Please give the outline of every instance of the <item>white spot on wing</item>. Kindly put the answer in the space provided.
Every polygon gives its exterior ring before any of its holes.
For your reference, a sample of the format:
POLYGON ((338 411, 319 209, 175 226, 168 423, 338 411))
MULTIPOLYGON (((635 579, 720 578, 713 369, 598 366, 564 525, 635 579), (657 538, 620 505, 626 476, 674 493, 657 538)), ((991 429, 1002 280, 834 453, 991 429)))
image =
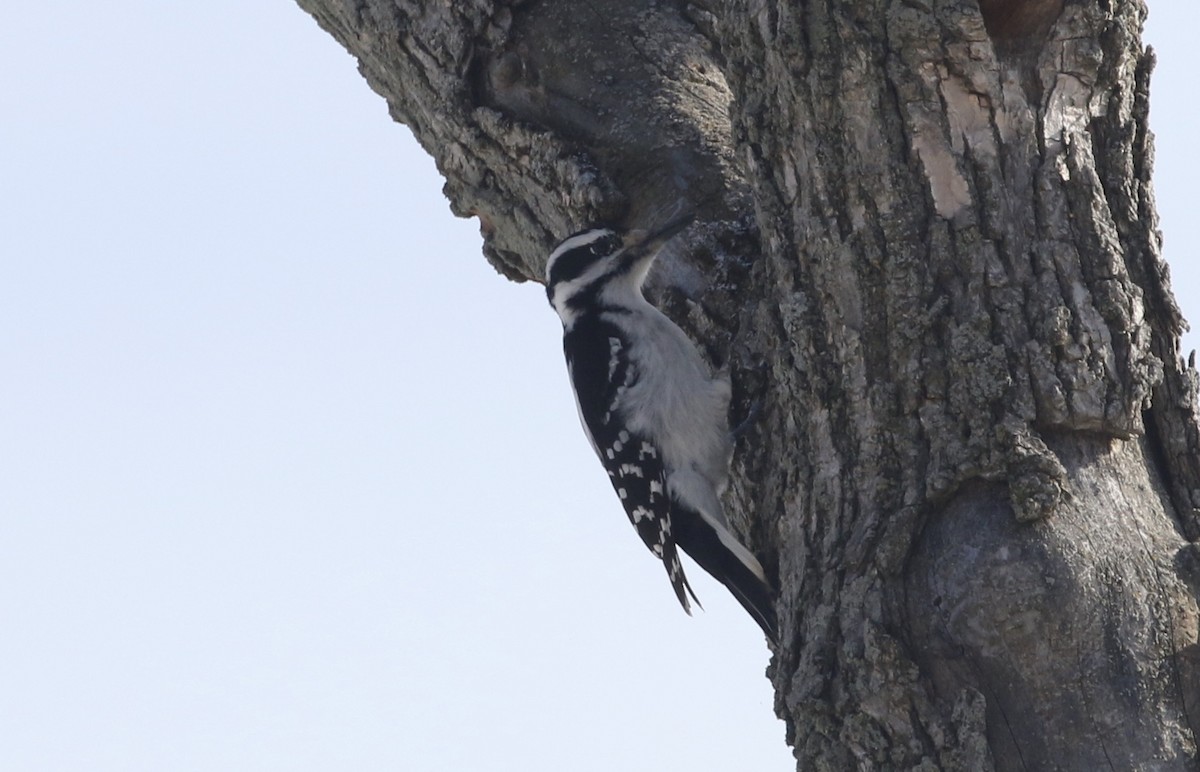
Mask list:
POLYGON ((620 354, 622 348, 620 338, 610 337, 608 339, 610 351, 610 355, 608 365, 608 378, 609 382, 613 381, 617 367, 620 361, 620 354))

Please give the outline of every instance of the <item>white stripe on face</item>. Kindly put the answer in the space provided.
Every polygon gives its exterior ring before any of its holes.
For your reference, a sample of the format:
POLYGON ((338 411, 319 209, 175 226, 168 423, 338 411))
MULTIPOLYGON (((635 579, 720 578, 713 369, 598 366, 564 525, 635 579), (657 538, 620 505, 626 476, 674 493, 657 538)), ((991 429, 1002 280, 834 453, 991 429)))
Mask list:
POLYGON ((613 231, 606 229, 593 229, 570 237, 558 245, 549 256, 548 261, 548 265, 553 263, 557 257, 566 252, 577 248, 586 246, 606 236, 613 234, 613 231))
POLYGON ((600 239, 613 235, 613 231, 604 228, 591 230, 571 236, 557 246, 548 257, 546 268, 546 281, 550 281, 551 270, 559 257, 574 250, 587 247, 600 239))

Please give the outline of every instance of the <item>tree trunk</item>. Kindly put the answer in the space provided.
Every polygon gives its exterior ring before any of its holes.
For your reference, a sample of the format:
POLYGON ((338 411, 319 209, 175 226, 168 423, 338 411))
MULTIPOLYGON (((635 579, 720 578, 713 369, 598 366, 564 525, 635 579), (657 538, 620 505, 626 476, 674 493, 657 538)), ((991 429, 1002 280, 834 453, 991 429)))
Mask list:
POLYGON ((1197 674, 1200 472, 1195 369, 1178 358, 1179 317, 1162 263, 1150 182, 1152 151, 1146 120, 1151 57, 1139 40, 1144 7, 1134 0, 873 0, 678 2, 599 0, 433 2, 429 0, 298 0, 358 61, 365 77, 438 162, 455 213, 479 216, 488 260, 510 278, 540 280, 546 254, 558 238, 597 221, 645 227, 684 207, 702 220, 658 263, 651 294, 734 378, 736 416, 759 402, 762 415, 738 442, 728 506, 733 522, 778 581, 781 636, 770 671, 800 769, 1194 769, 1200 714, 1197 674))

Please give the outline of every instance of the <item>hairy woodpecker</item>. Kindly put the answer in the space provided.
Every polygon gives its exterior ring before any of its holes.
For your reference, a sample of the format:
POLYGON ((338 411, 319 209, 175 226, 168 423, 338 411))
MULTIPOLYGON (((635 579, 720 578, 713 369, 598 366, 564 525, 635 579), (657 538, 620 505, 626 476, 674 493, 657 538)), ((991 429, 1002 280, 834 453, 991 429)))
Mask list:
POLYGON ((706 571, 726 586, 772 640, 776 640, 776 619, 768 581, 758 560, 732 533, 719 498, 727 482, 733 439, 727 424, 731 389, 727 376, 714 376, 687 334, 645 299, 641 288, 659 248, 691 222, 689 215, 652 232, 638 231, 622 234, 608 228, 595 228, 569 236, 550 254, 546 270, 547 297, 563 323, 565 356, 582 424, 642 542, 663 562, 681 606, 690 614, 689 594, 696 601, 677 554, 679 546, 706 571))

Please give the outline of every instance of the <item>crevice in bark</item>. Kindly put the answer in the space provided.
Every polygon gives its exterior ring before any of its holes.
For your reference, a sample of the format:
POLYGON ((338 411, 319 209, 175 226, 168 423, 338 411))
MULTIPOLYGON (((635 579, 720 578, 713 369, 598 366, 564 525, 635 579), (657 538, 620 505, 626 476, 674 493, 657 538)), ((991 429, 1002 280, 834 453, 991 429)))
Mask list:
POLYGON ((980 11, 989 35, 994 39, 1001 40, 1033 39, 1044 38, 1061 12, 1064 0, 979 0, 980 11))

